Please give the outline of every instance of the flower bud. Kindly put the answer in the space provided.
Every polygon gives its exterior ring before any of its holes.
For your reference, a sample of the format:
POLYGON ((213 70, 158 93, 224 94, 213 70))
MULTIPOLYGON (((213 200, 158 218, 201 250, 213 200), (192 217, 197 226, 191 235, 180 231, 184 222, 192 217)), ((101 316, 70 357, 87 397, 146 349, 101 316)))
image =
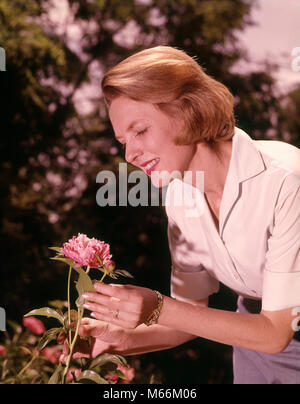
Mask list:
POLYGON ((115 270, 116 266, 115 262, 111 260, 109 260, 105 263, 105 267, 108 272, 113 272, 115 270))

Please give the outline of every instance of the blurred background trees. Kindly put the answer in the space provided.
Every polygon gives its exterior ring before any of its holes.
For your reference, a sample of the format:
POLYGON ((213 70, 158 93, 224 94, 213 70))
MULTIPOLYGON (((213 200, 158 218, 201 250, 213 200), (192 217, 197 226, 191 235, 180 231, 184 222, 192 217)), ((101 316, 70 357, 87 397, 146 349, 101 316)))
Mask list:
MULTIPOLYGON (((1 264, 0 305, 6 309, 8 318, 19 320, 25 312, 52 299, 65 299, 65 266, 50 262, 48 246, 59 245, 79 232, 101 239, 111 244, 112 252, 119 266, 131 272, 135 277, 135 283, 169 293, 169 276, 170 260, 166 234, 167 222, 164 207, 98 207, 95 198, 99 186, 96 182, 97 173, 102 170, 111 170, 118 174, 118 164, 125 161, 123 152, 114 140, 100 88, 101 77, 105 71, 129 55, 147 47, 162 45, 176 46, 196 58, 208 73, 228 86, 235 96, 237 125, 257 139, 280 139, 300 146, 299 129, 300 87, 288 94, 278 94, 273 73, 277 67, 266 63, 265 68, 254 73, 241 73, 234 70, 236 63, 247 58, 247 53, 239 45, 239 33, 251 23, 250 12, 256 0, 55 0, 0 0, 0 44, 7 52, 7 71, 0 74, 1 156, 1 264)), ((230 348, 199 340, 177 350, 146 355, 137 366, 145 366, 150 372, 156 370, 164 382, 221 382, 231 382, 230 348), (183 371, 174 371, 172 360, 176 362, 183 371), (205 363, 204 369, 199 370, 199 360, 205 363), (154 363, 162 364, 156 369, 154 363)), ((213 306, 234 309, 235 297, 225 288, 212 301, 213 306)))

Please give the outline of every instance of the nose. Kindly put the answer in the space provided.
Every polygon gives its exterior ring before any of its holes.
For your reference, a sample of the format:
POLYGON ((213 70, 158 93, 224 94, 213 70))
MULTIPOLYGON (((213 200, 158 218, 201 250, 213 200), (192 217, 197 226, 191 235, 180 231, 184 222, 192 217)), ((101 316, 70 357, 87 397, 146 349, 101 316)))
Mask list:
POLYGON ((125 152, 125 158, 128 163, 135 165, 137 165, 138 158, 142 155, 143 152, 141 146, 133 139, 134 140, 130 140, 126 143, 125 152))

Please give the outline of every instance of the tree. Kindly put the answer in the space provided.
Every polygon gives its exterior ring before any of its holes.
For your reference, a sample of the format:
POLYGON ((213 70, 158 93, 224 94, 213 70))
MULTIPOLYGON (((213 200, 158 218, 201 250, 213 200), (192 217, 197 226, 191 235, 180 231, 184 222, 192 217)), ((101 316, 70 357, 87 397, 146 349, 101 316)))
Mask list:
MULTIPOLYGON (((267 134, 284 139, 287 133, 291 133, 291 140, 299 145, 297 113, 283 111, 280 97, 276 96, 274 81, 270 68, 256 73, 242 74, 232 71, 235 64, 247 55, 238 43, 238 33, 251 23, 250 12, 257 2, 253 0, 63 0, 29 0, 25 2, 18 0, 0 0, 0 46, 6 50, 7 61, 6 72, 1 72, 1 93, 0 108, 2 131, 0 152, 1 160, 1 248, 2 256, 0 305, 6 309, 9 318, 15 318, 60 293, 63 299, 65 292, 60 286, 65 276, 63 267, 54 267, 48 260, 49 255, 48 246, 62 243, 79 231, 111 243, 114 257, 120 265, 135 275, 135 282, 168 293, 170 259, 166 234, 166 216, 162 207, 113 207, 99 208, 95 201, 97 189, 96 178, 98 172, 105 169, 118 173, 118 164, 124 161, 124 156, 113 136, 100 90, 100 82, 103 72, 131 54, 144 48, 159 45, 171 45, 182 49, 198 60, 208 73, 229 86, 236 98, 236 114, 239 126, 258 138, 264 138, 267 134), (88 112, 79 107, 78 98, 85 88, 93 94, 88 112), (61 23, 53 9, 64 5, 65 17, 61 23)), ((297 92, 289 95, 287 102, 299 109, 297 92)))
POLYGON ((284 140, 295 145, 300 148, 300 135, 299 137, 300 129, 300 119, 299 115, 300 101, 300 85, 282 98, 282 103, 283 107, 278 117, 278 125, 281 131, 281 135, 284 140))

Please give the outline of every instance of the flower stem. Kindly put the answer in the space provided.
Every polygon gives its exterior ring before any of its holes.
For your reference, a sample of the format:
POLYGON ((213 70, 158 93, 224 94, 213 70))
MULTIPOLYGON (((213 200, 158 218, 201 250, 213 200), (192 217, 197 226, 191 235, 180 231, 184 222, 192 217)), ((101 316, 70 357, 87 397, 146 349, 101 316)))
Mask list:
POLYGON ((17 375, 16 378, 20 377, 32 364, 36 359, 39 355, 39 353, 35 354, 33 354, 32 358, 21 370, 17 375))
POLYGON ((68 308, 68 317, 69 335, 69 348, 71 345, 71 310, 70 293, 70 287, 71 279, 72 267, 70 264, 69 268, 68 283, 67 290, 68 308))
POLYGON ((83 313, 84 309, 80 308, 78 310, 78 318, 75 333, 73 340, 70 347, 70 351, 67 359, 66 366, 64 370, 63 377, 63 383, 64 385, 65 377, 69 369, 70 364, 72 357, 74 348, 77 340, 79 328, 83 313))
POLYGON ((103 281, 107 274, 107 273, 106 269, 102 277, 99 282, 101 283, 103 281))
MULTIPOLYGON (((79 307, 78 310, 78 316, 75 333, 73 340, 71 338, 71 328, 69 331, 69 345, 70 349, 68 357, 66 362, 66 366, 63 373, 62 380, 62 384, 65 384, 65 379, 70 366, 71 361, 74 349, 77 339, 78 336, 80 323, 83 316, 84 311, 84 307, 79 307)), ((72 267, 70 266, 69 270, 68 285, 68 311, 69 325, 71 324, 70 307, 70 284, 72 267)), ((107 274, 106 268, 105 271, 100 281, 101 283, 107 274)), ((86 273, 88 274, 90 270, 90 266, 87 266, 86 273)))

